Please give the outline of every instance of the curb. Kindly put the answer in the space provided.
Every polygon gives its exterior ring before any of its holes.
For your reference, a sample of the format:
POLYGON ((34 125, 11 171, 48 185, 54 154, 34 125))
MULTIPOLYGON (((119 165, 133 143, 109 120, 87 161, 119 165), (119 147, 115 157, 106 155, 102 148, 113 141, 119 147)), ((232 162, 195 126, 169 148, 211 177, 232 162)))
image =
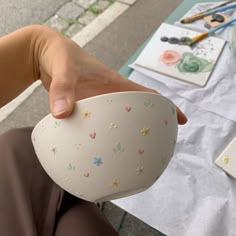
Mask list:
MULTIPOLYGON (((130 6, 136 2, 138 0, 120 0, 115 2, 99 15, 90 23, 86 26, 85 26, 77 33, 71 38, 74 41, 82 47, 83 47, 87 44, 92 40, 108 26, 121 15, 127 10, 128 10, 130 6)), ((21 104, 42 84, 41 81, 36 81, 17 97, 13 100, 1 108, 0 117, 0 123, 4 120, 21 104)))
POLYGON ((93 39, 100 33, 109 25, 123 13, 129 8, 129 5, 118 2, 116 2, 113 4, 106 10, 97 17, 89 24, 76 34, 72 39, 74 41, 82 47, 83 47, 93 39))

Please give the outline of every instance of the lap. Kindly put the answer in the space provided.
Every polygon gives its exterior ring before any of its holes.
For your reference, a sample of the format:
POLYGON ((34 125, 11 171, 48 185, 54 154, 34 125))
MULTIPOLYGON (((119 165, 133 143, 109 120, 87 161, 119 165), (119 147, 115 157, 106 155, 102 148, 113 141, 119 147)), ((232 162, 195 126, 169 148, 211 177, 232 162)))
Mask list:
POLYGON ((15 235, 24 236, 44 235, 48 236, 53 235, 86 235, 90 236, 109 235, 118 235, 105 218, 95 204, 81 200, 67 193, 53 182, 44 170, 36 157, 31 141, 31 136, 32 128, 25 128, 12 130, 0 136, 0 172, 1 176, 0 181, 0 235, 7 236, 15 235))

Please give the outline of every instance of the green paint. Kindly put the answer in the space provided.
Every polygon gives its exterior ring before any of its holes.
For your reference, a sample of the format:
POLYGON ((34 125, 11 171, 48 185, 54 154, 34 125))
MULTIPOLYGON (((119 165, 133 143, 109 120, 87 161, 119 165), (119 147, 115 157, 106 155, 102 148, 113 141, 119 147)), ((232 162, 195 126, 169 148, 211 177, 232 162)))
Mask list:
POLYGON ((180 63, 178 63, 177 67, 179 71, 179 72, 186 73, 192 73, 196 74, 204 72, 209 72, 212 70, 213 66, 213 62, 209 62, 208 60, 195 56, 194 54, 189 52, 184 52, 186 53, 183 53, 180 63))
POLYGON ((74 171, 75 170, 75 166, 70 163, 67 168, 68 168, 69 171, 74 171))
POLYGON ((55 120, 54 124, 54 128, 56 128, 60 126, 61 122, 56 120, 55 120))

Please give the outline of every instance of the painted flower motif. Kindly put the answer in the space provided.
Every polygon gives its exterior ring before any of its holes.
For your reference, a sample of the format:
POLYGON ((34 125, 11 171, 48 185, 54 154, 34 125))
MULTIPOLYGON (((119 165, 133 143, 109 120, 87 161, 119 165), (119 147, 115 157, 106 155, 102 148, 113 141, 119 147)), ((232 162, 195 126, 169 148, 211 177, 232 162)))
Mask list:
POLYGON ((120 183, 117 179, 113 179, 112 182, 112 186, 114 187, 118 187, 120 183))
POLYGON ((171 66, 177 64, 181 58, 181 56, 177 51, 171 50, 166 50, 161 54, 160 59, 163 63, 169 66, 171 66))
POLYGON ((74 171, 75 170, 75 166, 70 163, 69 164, 67 168, 69 171, 74 171))
POLYGON ((91 114, 92 113, 88 111, 84 111, 82 112, 81 113, 81 114, 84 119, 89 118, 90 118, 91 114))
POLYGON ((103 164, 102 159, 101 157, 94 157, 93 160, 93 164, 94 164, 99 167, 99 166, 103 164))
POLYGON ((154 105, 152 101, 150 100, 152 99, 146 99, 144 102, 144 106, 147 107, 152 107, 150 108, 154 107, 154 105))
POLYGON ((146 136, 150 134, 150 128, 147 128, 145 127, 141 129, 140 132, 143 136, 146 136))
POLYGON ((118 126, 112 122, 110 125, 110 129, 114 129, 118 128, 118 126))
POLYGON ((118 142, 118 144, 117 142, 113 148, 113 152, 117 154, 117 153, 121 153, 125 151, 124 147, 118 142))

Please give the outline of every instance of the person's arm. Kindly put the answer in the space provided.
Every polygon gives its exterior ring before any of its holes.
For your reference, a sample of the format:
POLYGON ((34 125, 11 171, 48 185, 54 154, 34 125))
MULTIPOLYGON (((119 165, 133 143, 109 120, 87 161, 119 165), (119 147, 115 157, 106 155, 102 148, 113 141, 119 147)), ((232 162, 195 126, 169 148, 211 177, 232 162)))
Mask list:
MULTIPOLYGON (((75 101, 88 97, 106 93, 122 91, 149 91, 154 92, 154 90, 145 87, 128 80, 109 68, 87 53, 74 42, 68 38, 46 26, 34 25, 22 28, 10 34, 0 38, 0 106, 2 106, 14 98, 37 79, 41 80, 44 86, 49 92, 50 108, 53 115, 57 118, 63 118, 69 115, 73 112, 75 101)), ((178 119, 180 124, 183 124, 188 120, 178 108, 178 119)))
POLYGON ((34 65, 34 55, 33 50, 34 47, 32 39, 33 31, 31 27, 27 27, 0 38, 0 107, 7 103, 19 94, 32 83, 37 76, 38 72, 36 67, 34 65))

